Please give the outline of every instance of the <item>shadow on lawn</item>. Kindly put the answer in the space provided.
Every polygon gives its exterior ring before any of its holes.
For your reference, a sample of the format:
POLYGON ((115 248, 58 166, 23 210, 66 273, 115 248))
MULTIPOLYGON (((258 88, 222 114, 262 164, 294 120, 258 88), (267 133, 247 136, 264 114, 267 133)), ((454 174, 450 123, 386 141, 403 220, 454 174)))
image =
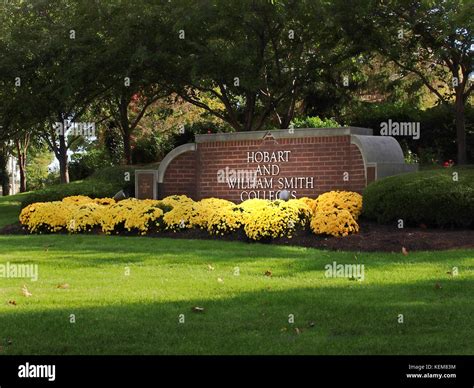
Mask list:
POLYGON ((48 261, 71 262, 75 265, 90 266, 100 266, 111 264, 141 263, 151 260, 158 260, 163 264, 176 264, 184 261, 191 265, 203 265, 207 263, 227 263, 231 261, 233 265, 241 265, 271 259, 288 261, 288 270, 285 275, 290 275, 297 269, 302 272, 324 270, 324 266, 335 261, 342 264, 363 264, 374 269, 389 264, 414 264, 426 262, 445 265, 447 269, 454 265, 461 266, 463 260, 472 258, 474 255, 472 250, 461 250, 426 252, 417 252, 412 255, 405 256, 393 253, 368 253, 338 252, 299 247, 252 243, 198 240, 152 239, 144 237, 90 236, 43 235, 39 236, 16 236, 0 237, 0 255, 24 253, 24 260, 35 260, 47 255, 48 261))
POLYGON ((435 289, 432 281, 404 284, 368 286, 348 281, 348 287, 324 288, 301 288, 286 290, 273 290, 270 281, 268 288, 255 292, 247 292, 226 298, 216 295, 214 299, 200 299, 170 302, 148 302, 100 306, 91 308, 63 307, 53 310, 29 312, 20 304, 1 317, 0 338, 3 354, 474 354, 472 320, 474 309, 471 299, 474 289, 473 281, 452 279, 443 283, 443 288, 435 289), (196 305, 206 310, 201 313, 191 311, 196 305), (289 313, 296 317, 293 325, 288 323, 289 313), (404 315, 404 324, 398 323, 399 313, 404 315), (76 323, 70 323, 70 314, 75 314, 76 323), (180 314, 184 314, 184 324, 179 324, 180 314))

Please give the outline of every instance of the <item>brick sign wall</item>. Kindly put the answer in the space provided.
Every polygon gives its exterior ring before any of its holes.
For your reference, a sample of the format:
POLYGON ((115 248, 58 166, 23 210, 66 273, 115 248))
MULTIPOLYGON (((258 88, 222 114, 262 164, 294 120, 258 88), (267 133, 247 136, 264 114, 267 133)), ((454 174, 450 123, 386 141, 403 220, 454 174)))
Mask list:
POLYGON ((189 151, 179 155, 173 159, 166 170, 164 178, 165 185, 164 183, 160 189, 160 197, 165 197, 169 195, 180 194, 184 194, 194 199, 196 198, 198 181, 197 172, 197 156, 195 151, 189 151))
POLYGON ((279 190, 288 190, 293 197, 311 196, 337 188, 359 191, 365 187, 365 178, 363 161, 359 150, 349 142, 349 137, 318 137, 294 139, 282 139, 278 141, 266 140, 260 141, 256 140, 200 143, 198 148, 197 157, 200 179, 197 186, 197 194, 200 199, 213 196, 239 202, 251 198, 277 199, 279 190), (246 179, 248 170, 251 179, 246 179), (255 178, 250 174, 256 170, 255 178), (218 178, 224 174, 224 181, 218 178))
POLYGON ((255 132, 220 134, 196 135, 196 141, 176 148, 167 155, 160 164, 158 172, 158 197, 162 198, 174 194, 184 194, 194 199, 216 197, 238 202, 251 198, 276 199, 282 190, 287 190, 294 199, 305 196, 313 197, 331 190, 348 190, 360 192, 372 181, 387 176, 415 170, 418 166, 406 165, 400 145, 393 137, 372 136, 372 129, 347 127, 340 128, 279 130, 268 132, 255 132))

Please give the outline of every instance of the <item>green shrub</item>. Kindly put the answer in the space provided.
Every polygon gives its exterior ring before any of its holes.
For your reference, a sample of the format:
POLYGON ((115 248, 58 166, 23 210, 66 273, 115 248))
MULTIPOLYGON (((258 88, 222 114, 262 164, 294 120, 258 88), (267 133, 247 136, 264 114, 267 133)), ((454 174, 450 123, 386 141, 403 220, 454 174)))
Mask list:
POLYGON ((328 118, 322 119, 317 116, 312 117, 309 116, 305 117, 292 119, 292 125, 296 128, 336 128, 342 126, 338 122, 333 119, 328 118))
POLYGON ((81 181, 77 181, 66 184, 59 184, 50 186, 44 189, 26 194, 22 201, 22 208, 34 202, 41 202, 58 201, 69 196, 81 195, 88 196, 92 198, 96 198, 113 197, 116 193, 122 189, 126 191, 128 195, 134 196, 134 174, 135 166, 119 166, 115 167, 111 167, 99 170, 93 173, 91 177, 81 181), (125 181, 125 173, 130 172, 130 177, 129 181, 125 181))
POLYGON ((156 137, 152 136, 144 136, 136 141, 134 148, 132 150, 132 164, 144 164, 156 162, 160 159, 161 152, 160 145, 156 137))
POLYGON ((102 149, 92 148, 87 150, 87 152, 74 154, 70 163, 69 164, 69 172, 70 180, 73 181, 83 180, 87 178, 93 174, 95 170, 101 169, 107 167, 112 167, 113 163, 108 154, 106 150, 102 149))
MULTIPOLYGON (((444 105, 440 105, 424 110, 420 109, 408 103, 369 103, 365 102, 351 107, 343 117, 338 117, 339 121, 351 126, 372 128, 375 136, 380 134, 380 124, 390 119, 395 122, 420 122, 420 139, 414 139, 404 136, 395 136, 404 149, 406 155, 408 149, 419 157, 421 164, 436 164, 440 165, 445 161, 450 159, 457 160, 456 133, 456 127, 452 109, 444 105)), ((474 161, 474 109, 468 103, 465 108, 466 122, 466 138, 468 154, 468 160, 474 161)))
POLYGON ((59 201, 66 197, 80 195, 88 196, 94 198, 113 197, 115 193, 122 189, 121 185, 108 182, 103 182, 90 179, 85 179, 87 180, 73 182, 66 184, 62 184, 54 185, 44 189, 29 193, 25 197, 22 201, 22 208, 32 203, 39 202, 59 201))
MULTIPOLYGON (((135 166, 113 166, 115 167, 102 168, 93 173, 90 177, 91 180, 98 180, 102 182, 117 184, 120 184, 122 188, 126 188, 130 189, 134 188, 134 171, 139 167, 135 166), (125 173, 130 173, 130 180, 125 182, 125 173)), ((158 165, 155 167, 148 166, 143 168, 147 169, 150 168, 157 168, 158 165)))
POLYGON ((179 146, 188 143, 194 142, 196 134, 219 133, 224 133, 233 132, 233 130, 228 124, 221 124, 210 121, 198 121, 191 124, 186 124, 183 132, 179 131, 173 132, 167 136, 162 136, 158 139, 163 158, 168 152, 179 146))
POLYGON ((363 216, 370 219, 376 220, 380 223, 390 223, 402 219, 406 225, 420 225, 448 227, 452 226, 463 227, 474 227, 474 168, 464 167, 443 169, 424 171, 394 176, 382 179, 372 183, 365 189, 363 197, 363 216), (458 181, 453 180, 453 172, 458 172, 458 181))

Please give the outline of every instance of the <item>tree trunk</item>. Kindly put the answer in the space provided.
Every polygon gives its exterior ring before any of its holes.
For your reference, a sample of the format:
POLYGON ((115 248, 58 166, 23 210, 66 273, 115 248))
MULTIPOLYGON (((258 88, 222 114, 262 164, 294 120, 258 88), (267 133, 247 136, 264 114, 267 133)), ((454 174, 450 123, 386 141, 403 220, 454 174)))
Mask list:
POLYGON ((1 177, 2 193, 3 196, 7 196, 10 195, 10 185, 8 173, 2 172, 1 174, 0 172, 1 177))
POLYGON ((291 121, 293 118, 295 112, 295 108, 297 95, 297 90, 295 85, 296 81, 295 79, 293 82, 293 88, 291 92, 291 96, 288 108, 280 124, 281 125, 280 129, 285 129, 289 128, 291 121))
POLYGON ((67 154, 65 155, 61 155, 59 159, 60 173, 60 183, 65 184, 69 183, 69 176, 67 154))
POLYGON ((254 93, 246 93, 246 103, 244 113, 244 131, 251 131, 254 119, 255 114, 256 94, 254 93))
POLYGON ((20 177, 20 192, 22 193, 26 192, 26 172, 25 170, 26 164, 24 160, 24 158, 23 157, 21 161, 19 161, 20 177))
POLYGON ((16 142, 17 154, 18 158, 18 162, 20 173, 20 191, 21 193, 26 192, 26 160, 27 152, 24 148, 23 150, 21 146, 20 140, 17 139, 16 142))
POLYGON ((7 167, 5 163, 1 163, 0 170, 0 183, 2 186, 2 195, 5 196, 10 195, 10 178, 8 175, 7 167))
POLYGON ((59 147, 57 157, 59 162, 60 172, 60 182, 66 184, 70 182, 69 178, 68 163, 68 159, 66 143, 64 135, 60 135, 59 138, 59 147))
POLYGON ((124 151, 125 161, 127 165, 131 165, 132 163, 132 158, 131 141, 131 137, 129 133, 125 131, 123 133, 123 139, 124 151))
POLYGON ((128 115, 128 107, 130 100, 125 94, 122 94, 120 99, 119 112, 120 124, 123 142, 125 162, 128 166, 132 164, 131 136, 131 132, 132 132, 128 115))
POLYGON ((461 94, 461 96, 457 96, 455 106, 455 116, 456 130, 457 152, 458 164, 462 165, 467 164, 466 138, 465 123, 465 114, 464 103, 463 99, 461 94))
POLYGON ((289 104, 291 104, 287 112, 286 111, 280 123, 280 129, 288 129, 290 125, 294 115, 295 102, 294 100, 289 104))
POLYGON ((7 155, 0 154, 0 184, 2 188, 2 195, 7 197, 10 193, 9 176, 7 169, 8 158, 7 155))

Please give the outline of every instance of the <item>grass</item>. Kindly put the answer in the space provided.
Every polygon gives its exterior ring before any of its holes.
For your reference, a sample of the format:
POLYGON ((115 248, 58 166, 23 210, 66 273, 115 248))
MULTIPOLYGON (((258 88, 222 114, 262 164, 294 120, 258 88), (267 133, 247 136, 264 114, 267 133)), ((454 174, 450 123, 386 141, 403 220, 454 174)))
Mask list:
POLYGON ((41 236, 0 236, 0 262, 39 264, 39 279, 35 282, 24 279, 0 279, 0 354, 306 354, 474 354, 474 341, 472 328, 474 284, 474 250, 411 253, 406 257, 400 254, 364 253, 357 255, 358 263, 365 264, 365 281, 353 281, 346 278, 326 278, 324 266, 331 263, 355 263, 354 254, 346 252, 327 252, 308 248, 231 242, 158 239, 135 237, 45 235, 41 236), (26 284, 33 296, 22 296, 21 287, 26 284), (445 273, 458 266, 459 275, 454 277, 445 273), (192 312, 194 306, 206 308, 203 313, 192 312), (58 289, 57 284, 69 283, 68 289, 58 289), (288 323, 290 313, 295 316, 295 324, 288 323), (398 323, 399 313, 404 315, 404 323, 398 323), (76 323, 70 323, 71 314, 75 315, 76 323), (183 313, 185 323, 177 322, 183 313), (271 277, 263 275, 267 271, 273 272, 271 277), (16 301, 16 307, 7 302, 16 301))
POLYGON ((0 228, 18 222, 18 218, 21 208, 21 201, 29 194, 25 193, 24 194, 20 194, 9 196, 0 196, 0 228))
MULTIPOLYGON (((355 263, 354 253, 324 251, 307 248, 230 242, 74 235, 0 236, 0 264, 39 264, 39 280, 0 278, 0 355, 63 354, 410 354, 474 354, 474 336, 472 328, 474 285, 474 250, 411 253, 407 256, 384 253, 359 253, 357 262, 365 265, 365 281, 325 277, 325 266, 335 261, 339 264, 355 263), (27 285, 32 297, 22 296, 22 285, 27 285), (458 277, 447 274, 454 267, 459 269, 458 277), (205 308, 203 313, 192 312, 196 306, 205 308), (295 317, 294 325, 287 322, 291 313, 295 317), (56 286, 65 283, 70 285, 65 290, 56 286), (399 314, 403 314, 404 323, 398 323, 399 314), (271 277, 264 275, 267 270, 273 272, 271 277), (71 313, 76 319, 71 324, 71 313)), ((0 198, 0 227, 17 222, 21 204, 31 193, 0 198)))

